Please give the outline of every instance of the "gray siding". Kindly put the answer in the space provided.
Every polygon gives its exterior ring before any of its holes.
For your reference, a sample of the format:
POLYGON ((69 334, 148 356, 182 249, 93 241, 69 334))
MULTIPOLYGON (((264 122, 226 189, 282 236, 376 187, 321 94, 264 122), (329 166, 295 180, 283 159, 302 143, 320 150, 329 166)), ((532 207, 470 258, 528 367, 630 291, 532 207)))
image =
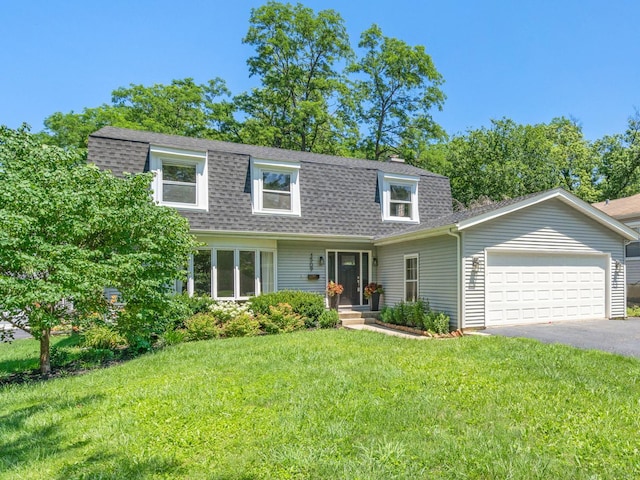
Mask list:
POLYGON ((624 239, 618 235, 558 200, 551 200, 513 213, 468 229, 463 232, 464 280, 464 327, 485 327, 485 293, 484 276, 485 248, 496 247, 532 251, 541 250, 563 252, 611 253, 610 277, 610 309, 612 317, 622 317, 626 315, 624 270, 616 270, 615 265, 616 260, 624 263, 624 239), (474 256, 480 259, 480 268, 474 273, 471 264, 474 256))
POLYGON ((361 250, 374 252, 371 244, 362 244, 300 241, 279 241, 277 251, 277 290, 292 289, 319 293, 324 295, 327 283, 326 271, 328 264, 326 250, 361 250), (319 274, 320 278, 316 280, 308 280, 308 274, 319 274), (318 262, 320 256, 324 256, 325 266, 319 266, 318 262), (313 253, 313 270, 310 270, 310 257, 313 253))
POLYGON ((457 249, 456 238, 449 236, 440 236, 425 239, 378 247, 379 271, 378 276, 385 289, 384 304, 391 306, 403 300, 404 290, 404 255, 417 253, 419 257, 419 296, 424 299, 428 299, 432 309, 445 312, 451 319, 451 327, 457 327, 457 249))

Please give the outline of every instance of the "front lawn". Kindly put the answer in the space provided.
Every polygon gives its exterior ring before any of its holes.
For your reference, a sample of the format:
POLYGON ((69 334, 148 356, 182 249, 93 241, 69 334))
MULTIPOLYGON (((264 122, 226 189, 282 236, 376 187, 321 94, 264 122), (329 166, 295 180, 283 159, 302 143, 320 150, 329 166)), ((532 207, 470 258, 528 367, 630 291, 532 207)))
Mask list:
MULTIPOLYGON (((241 479, 258 478, 336 478, 355 479, 426 478, 615 479, 640 477, 640 362, 634 359, 525 340, 494 337, 467 337, 449 340, 413 341, 364 331, 318 330, 285 335, 253 337, 180 344, 108 369, 44 382, 0 387, 0 476, 5 478, 100 479, 185 478, 241 479)), ((0 367, 8 364, 9 350, 21 351, 22 345, 0 345, 0 367)))

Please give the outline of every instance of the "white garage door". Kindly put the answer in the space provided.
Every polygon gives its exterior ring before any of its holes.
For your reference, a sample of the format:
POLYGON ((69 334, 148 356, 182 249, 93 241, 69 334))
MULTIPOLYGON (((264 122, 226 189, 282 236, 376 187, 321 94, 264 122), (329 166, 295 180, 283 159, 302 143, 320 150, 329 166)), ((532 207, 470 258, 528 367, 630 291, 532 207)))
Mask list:
POLYGON ((533 254, 520 253, 489 252, 487 256, 486 279, 486 325, 548 322, 552 321, 606 318, 606 271, 607 257, 600 255, 533 254))

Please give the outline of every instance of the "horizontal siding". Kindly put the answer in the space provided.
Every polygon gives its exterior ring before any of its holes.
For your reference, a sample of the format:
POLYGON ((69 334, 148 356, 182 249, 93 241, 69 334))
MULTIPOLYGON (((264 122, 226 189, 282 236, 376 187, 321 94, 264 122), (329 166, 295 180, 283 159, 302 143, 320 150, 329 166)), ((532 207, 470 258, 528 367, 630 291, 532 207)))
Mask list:
POLYGON ((627 284, 630 285, 640 284, 640 258, 626 258, 626 272, 627 284))
POLYGON ((404 255, 417 253, 419 257, 419 297, 429 301, 432 309, 444 312, 451 317, 451 327, 457 327, 457 276, 456 272, 457 258, 457 248, 456 239, 450 236, 441 236, 436 237, 390 245, 378 248, 379 268, 379 278, 385 289, 384 304, 391 306, 404 299, 404 255))
POLYGON ((277 290, 298 290, 319 293, 324 295, 327 283, 326 269, 328 265, 326 250, 356 250, 373 251, 371 244, 343 244, 326 242, 288 241, 279 241, 277 249, 277 290), (320 278, 316 280, 308 280, 308 274, 319 274, 320 278), (324 256, 325 266, 319 266, 318 262, 320 256, 324 256), (313 253, 313 270, 310 269, 310 257, 313 253))
POLYGON ((483 327, 485 311, 485 287, 484 283, 485 259, 485 249, 492 247, 529 251, 544 250, 551 252, 611 253, 610 304, 612 317, 625 316, 625 302, 624 268, 616 270, 615 265, 616 260, 624 264, 624 241, 622 237, 558 200, 551 200, 473 227, 463 232, 464 279, 464 327, 483 327), (472 265, 473 257, 478 257, 480 264, 477 271, 473 271, 472 265))

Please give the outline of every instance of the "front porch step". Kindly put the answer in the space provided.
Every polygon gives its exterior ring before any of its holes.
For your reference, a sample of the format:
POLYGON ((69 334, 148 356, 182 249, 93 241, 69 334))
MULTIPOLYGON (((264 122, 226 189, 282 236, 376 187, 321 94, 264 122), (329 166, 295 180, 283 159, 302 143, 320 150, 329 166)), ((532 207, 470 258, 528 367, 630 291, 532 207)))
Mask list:
POLYGON ((343 326, 353 325, 374 324, 375 320, 379 318, 379 312, 366 311, 346 310, 339 310, 339 317, 343 326))

